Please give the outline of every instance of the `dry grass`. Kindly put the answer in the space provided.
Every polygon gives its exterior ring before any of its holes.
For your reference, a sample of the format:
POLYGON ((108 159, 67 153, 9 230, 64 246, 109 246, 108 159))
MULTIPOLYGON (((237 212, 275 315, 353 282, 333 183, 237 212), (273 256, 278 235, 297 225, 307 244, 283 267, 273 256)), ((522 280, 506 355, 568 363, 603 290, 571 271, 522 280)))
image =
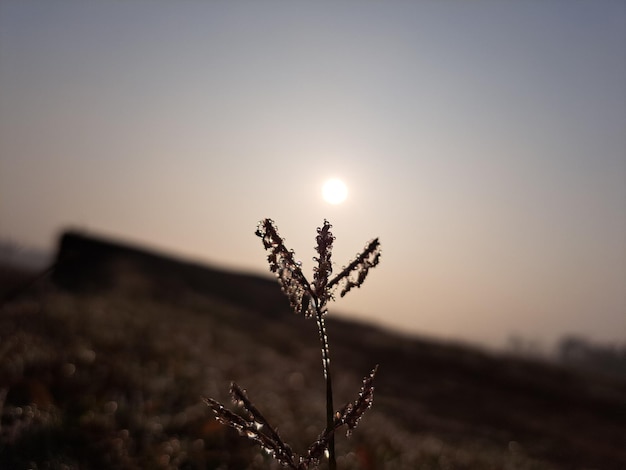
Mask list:
MULTIPOLYGON (((4 306, 1 317, 1 388, 6 394, 2 416, 0 468, 64 468, 205 468, 244 469, 279 468, 257 448, 216 421, 199 397, 210 395, 225 401, 225 386, 232 379, 247 383, 255 402, 273 422, 280 423, 280 432, 301 453, 324 426, 324 383, 319 375, 317 339, 302 329, 300 339, 290 330, 273 332, 283 340, 276 344, 273 337, 240 327, 248 321, 251 314, 206 298, 189 298, 176 307, 145 299, 115 295, 78 296, 54 292, 43 299, 23 299, 4 306)), ((345 469, 484 468, 549 468, 532 462, 516 449, 500 449, 488 444, 462 443, 452 446, 427 433, 413 434, 397 422, 374 409, 351 440, 338 440, 338 464, 345 469)), ((349 398, 360 381, 358 375, 340 369, 336 389, 338 397, 349 398)))

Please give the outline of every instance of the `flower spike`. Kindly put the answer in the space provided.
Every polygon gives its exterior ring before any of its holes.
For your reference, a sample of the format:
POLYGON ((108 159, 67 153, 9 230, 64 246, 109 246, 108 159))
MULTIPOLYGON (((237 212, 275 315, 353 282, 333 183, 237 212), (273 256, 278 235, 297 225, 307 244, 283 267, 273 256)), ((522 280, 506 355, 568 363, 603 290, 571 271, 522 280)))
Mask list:
POLYGON ((284 241, 280 236, 274 223, 271 219, 265 219, 259 223, 256 231, 256 235, 262 238, 264 248, 269 251, 268 260, 270 267, 270 271, 276 273, 281 288, 288 298, 291 306, 294 312, 301 312, 308 318, 315 315, 315 310, 314 305, 311 305, 311 288, 301 270, 300 265, 294 258, 294 252, 286 248, 284 241))
POLYGON ((342 297, 354 287, 360 287, 369 273, 369 269, 376 266, 380 261, 381 252, 378 237, 368 243, 365 247, 362 253, 358 254, 357 257, 334 278, 328 284, 328 289, 336 285, 343 285, 340 295, 342 297))

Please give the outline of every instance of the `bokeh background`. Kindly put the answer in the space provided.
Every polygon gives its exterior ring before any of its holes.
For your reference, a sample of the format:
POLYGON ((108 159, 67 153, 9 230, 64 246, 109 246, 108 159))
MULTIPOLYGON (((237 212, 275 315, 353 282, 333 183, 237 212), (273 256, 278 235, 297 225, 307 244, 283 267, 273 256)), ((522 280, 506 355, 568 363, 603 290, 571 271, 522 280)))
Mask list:
POLYGON ((579 334, 598 342, 624 342, 626 327, 626 5, 622 0, 566 1, 287 2, 105 1, 100 2, 5 0, 0 5, 0 239, 19 250, 53 253, 60 232, 69 227, 142 245, 233 270, 266 274, 266 258, 253 230, 260 219, 271 216, 308 271, 312 268, 315 228, 329 218, 336 234, 335 262, 340 269, 371 237, 381 237, 383 261, 369 276, 366 288, 337 303, 334 312, 406 332, 502 348, 513 334, 548 346, 567 334, 579 334), (350 190, 347 202, 334 207, 322 201, 321 184, 332 175, 344 179, 350 190))

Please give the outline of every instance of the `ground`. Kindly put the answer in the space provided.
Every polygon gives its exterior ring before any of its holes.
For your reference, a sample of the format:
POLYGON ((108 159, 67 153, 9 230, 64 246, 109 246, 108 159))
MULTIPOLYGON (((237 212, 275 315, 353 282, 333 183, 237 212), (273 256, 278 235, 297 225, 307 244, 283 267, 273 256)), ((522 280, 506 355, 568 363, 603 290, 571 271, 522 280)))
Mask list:
MULTIPOLYGON (((218 423, 201 399, 210 396, 230 406, 228 391, 231 381, 237 382, 296 452, 303 453, 322 430, 325 422, 324 384, 315 322, 290 313, 282 306, 268 309, 266 301, 276 293, 243 289, 241 303, 231 291, 225 297, 177 286, 176 295, 159 295, 158 280, 135 271, 126 285, 80 291, 63 289, 46 277, 29 284, 29 274, 3 269, 3 302, 0 313, 0 468, 103 469, 187 468, 192 469, 246 469, 279 468, 257 446, 218 423)), ((553 365, 491 354, 461 346, 399 336, 365 325, 333 319, 331 310, 329 325, 336 408, 357 397, 362 378, 378 363, 374 404, 351 437, 338 436, 339 469, 626 469, 626 383, 617 379, 582 374, 553 365)))

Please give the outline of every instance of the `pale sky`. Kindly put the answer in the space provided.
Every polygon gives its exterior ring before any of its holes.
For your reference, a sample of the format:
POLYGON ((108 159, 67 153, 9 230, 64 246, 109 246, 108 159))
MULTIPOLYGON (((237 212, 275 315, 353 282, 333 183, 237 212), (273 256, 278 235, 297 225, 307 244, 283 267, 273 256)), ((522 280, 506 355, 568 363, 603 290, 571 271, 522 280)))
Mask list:
POLYGON ((231 269, 268 273, 261 241, 253 234, 259 219, 272 217, 310 275, 316 227, 329 218, 336 236, 334 259, 339 270, 373 237, 380 237, 384 257, 362 287, 330 307, 332 311, 407 332, 498 347, 513 333, 549 345, 570 332, 600 341, 626 341, 626 2, 597 0, 253 2, 169 1, 55 1, 3 0, 0 4, 0 239, 12 239, 28 247, 52 249, 61 230, 70 227, 126 240, 231 269), (320 197, 323 181, 332 176, 342 178, 350 189, 346 203, 331 206, 320 197))

